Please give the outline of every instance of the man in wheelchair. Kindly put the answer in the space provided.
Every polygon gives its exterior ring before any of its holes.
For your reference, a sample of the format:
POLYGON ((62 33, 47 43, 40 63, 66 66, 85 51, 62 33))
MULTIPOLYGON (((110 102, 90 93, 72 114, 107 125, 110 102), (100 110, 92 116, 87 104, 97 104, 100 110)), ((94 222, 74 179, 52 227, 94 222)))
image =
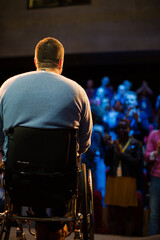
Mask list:
MULTIPOLYGON (((46 180, 42 178, 47 168, 48 174, 48 178, 55 158, 51 155, 58 156, 59 152, 65 152, 63 144, 64 137, 58 140, 58 135, 52 135, 52 129, 62 129, 75 130, 77 133, 76 152, 79 156, 89 148, 91 139, 92 125, 92 120, 90 106, 88 98, 83 88, 75 82, 61 75, 63 67, 64 55, 64 49, 62 44, 56 38, 48 37, 43 39, 36 45, 34 63, 35 61, 36 71, 29 72, 17 75, 4 82, 0 89, 0 149, 4 151, 3 161, 8 172, 5 180, 8 192, 11 191, 13 198, 18 205, 22 203, 17 201, 23 196, 26 203, 28 198, 23 188, 27 181, 23 182, 19 173, 24 176, 24 168, 22 172, 21 166, 25 167, 26 174, 28 174, 28 166, 31 165, 32 175, 29 175, 30 179, 30 188, 32 188, 32 179, 40 173, 39 183, 33 189, 33 195, 35 188, 39 189, 40 193, 39 197, 39 201, 44 201, 43 196, 46 187, 41 187, 46 180), (12 184, 11 176, 14 170, 17 188, 21 192, 19 197, 15 196, 11 188, 10 184, 12 184), (62 149, 58 152, 54 152, 58 148, 62 149), (44 135, 43 130, 48 132, 44 135), (16 150, 16 146, 18 150, 18 156, 16 150), (34 134, 37 129, 38 133, 34 134), (33 131, 30 135, 30 130, 33 131), (21 143, 23 147, 21 149, 21 143), (43 149, 45 145, 46 149, 43 149)), ((36 223, 36 235, 38 240, 60 239, 64 239, 67 231, 66 225, 63 227, 54 223, 36 223)), ((56 171, 70 167, 70 163, 67 165, 56 158, 57 164, 56 171)), ((38 202, 34 202, 34 211, 43 215, 44 211, 38 207, 38 202)), ((57 183, 53 182, 53 193, 57 183)), ((64 134, 70 139, 68 133, 64 134)), ((63 215, 63 211, 58 213, 63 215)))

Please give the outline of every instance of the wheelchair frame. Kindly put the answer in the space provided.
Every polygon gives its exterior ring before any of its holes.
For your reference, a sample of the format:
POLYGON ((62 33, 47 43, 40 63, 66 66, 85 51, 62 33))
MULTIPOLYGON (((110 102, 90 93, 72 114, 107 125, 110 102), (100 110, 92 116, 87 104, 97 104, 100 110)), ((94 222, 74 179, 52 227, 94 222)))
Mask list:
POLYGON ((70 225, 68 237, 74 231, 74 240, 94 240, 94 211, 93 196, 93 192, 92 177, 91 170, 86 171, 86 165, 78 162, 77 171, 76 176, 77 174, 77 186, 75 191, 71 198, 71 210, 68 216, 60 217, 45 217, 41 218, 37 217, 33 217, 30 213, 30 207, 27 212, 28 216, 19 214, 17 215, 14 214, 12 200, 5 185, 5 168, 4 171, 4 178, 5 200, 5 209, 3 213, 0 213, 1 224, 0 229, 0 240, 9 240, 10 231, 16 221, 17 226, 18 224, 17 231, 17 240, 26 240, 25 234, 23 231, 24 224, 28 222, 28 229, 31 234, 35 235, 31 230, 31 221, 55 222, 67 223, 68 227, 70 225))

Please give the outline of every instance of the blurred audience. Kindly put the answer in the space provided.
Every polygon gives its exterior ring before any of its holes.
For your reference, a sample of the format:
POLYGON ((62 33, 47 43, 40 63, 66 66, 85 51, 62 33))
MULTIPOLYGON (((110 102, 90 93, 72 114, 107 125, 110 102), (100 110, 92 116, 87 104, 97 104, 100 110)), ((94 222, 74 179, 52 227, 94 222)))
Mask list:
POLYGON ((85 90, 90 101, 91 104, 92 102, 95 97, 96 89, 94 87, 94 81, 92 79, 88 79, 86 85, 86 89, 85 90))
POLYGON ((135 138, 139 140, 143 143, 144 139, 144 137, 148 135, 149 131, 149 122, 148 117, 145 112, 140 110, 139 105, 138 107, 137 95, 135 92, 131 91, 130 91, 126 94, 125 105, 126 117, 131 123, 131 130, 130 134, 132 134, 135 138))
POLYGON ((143 195, 143 160, 142 147, 140 143, 135 139, 129 137, 130 127, 130 123, 128 119, 124 119, 119 122, 117 127, 117 131, 118 139, 114 142, 109 135, 106 138, 106 143, 108 146, 106 153, 105 164, 110 167, 108 174, 106 188, 105 202, 109 207, 109 234, 117 234, 130 236, 137 235, 142 235, 142 224, 138 232, 134 225, 135 223, 133 219, 135 219, 136 208, 138 207, 138 202, 137 193, 138 189, 143 195))
POLYGON ((102 112, 100 107, 98 106, 93 104, 91 108, 93 120, 93 127, 91 141, 91 145, 87 152, 86 153, 82 155, 82 160, 86 165, 86 167, 91 169, 94 181, 94 188, 95 190, 100 191, 102 198, 102 205, 104 206, 105 187, 106 185, 106 167, 104 163, 105 153, 105 129, 102 123, 102 112))
POLYGON ((131 90, 132 86, 132 82, 128 80, 124 80, 122 84, 126 87, 125 88, 126 93, 131 90))
POLYGON ((111 105, 114 106, 115 105, 115 101, 120 101, 123 106, 124 106, 125 102, 125 95, 126 91, 125 86, 126 85, 120 84, 118 87, 117 91, 111 101, 111 105))
MULTIPOLYGON (((115 107, 111 107, 111 106, 107 108, 103 115, 103 124, 104 126, 108 126, 109 128, 109 132, 108 130, 109 136, 111 136, 113 140, 116 140, 117 136, 116 132, 116 128, 120 120, 124 118, 123 107, 122 103, 118 100, 116 100, 114 106, 115 107)), ((103 101, 102 102, 103 104, 103 101)))
POLYGON ((156 98, 155 109, 157 112, 160 107, 160 90, 159 88, 159 93, 157 97, 156 98))
POLYGON ((110 86, 110 77, 104 76, 101 80, 99 87, 94 88, 93 80, 88 80, 86 91, 90 101, 94 123, 90 149, 82 156, 82 160, 86 163, 87 167, 92 169, 94 183, 94 187, 97 196, 101 196, 101 208, 106 206, 109 210, 109 232, 114 234, 133 235, 141 236, 143 229, 143 210, 144 206, 151 209, 149 229, 149 235, 157 234, 160 226, 160 215, 159 211, 160 201, 160 174, 160 153, 160 135, 159 131, 160 125, 160 94, 155 97, 156 103, 154 104, 153 92, 146 81, 142 81, 141 86, 136 90, 132 90, 134 87, 131 81, 125 80, 118 84, 117 91, 113 91, 113 87, 110 86), (150 194, 148 198, 149 189, 150 181, 151 183, 150 194), (104 196, 105 189, 106 185, 106 194, 104 196), (150 197, 150 204, 147 203, 150 197), (150 173, 147 169, 151 169, 150 173), (144 155, 145 161, 143 159, 144 155))
MULTIPOLYGON (((104 96, 105 97, 107 97, 111 100, 113 97, 114 92, 113 91, 112 87, 110 85, 110 78, 108 76, 104 76, 101 80, 101 83, 100 88, 103 88, 105 93, 104 96)), ((99 87, 97 90, 98 92, 99 87)))
POLYGON ((153 94, 152 90, 151 90, 146 81, 143 81, 141 87, 136 90, 136 91, 138 95, 138 105, 140 110, 145 112, 147 114, 149 122, 152 123, 153 121, 153 113, 152 104, 150 98, 153 94))

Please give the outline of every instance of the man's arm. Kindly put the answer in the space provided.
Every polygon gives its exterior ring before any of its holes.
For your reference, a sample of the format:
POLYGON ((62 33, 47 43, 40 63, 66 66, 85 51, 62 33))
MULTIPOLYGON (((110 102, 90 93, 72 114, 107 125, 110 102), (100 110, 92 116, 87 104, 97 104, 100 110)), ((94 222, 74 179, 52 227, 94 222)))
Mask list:
POLYGON ((0 115, 0 165, 2 163, 2 159, 4 154, 3 153, 3 149, 4 137, 3 128, 3 124, 1 116, 1 113, 0 115))
POLYGON ((93 125, 92 118, 91 110, 89 101, 87 96, 85 92, 84 91, 83 102, 83 107, 81 115, 81 119, 80 124, 78 138, 79 136, 79 153, 80 155, 85 152, 87 151, 91 144, 91 137, 93 125))

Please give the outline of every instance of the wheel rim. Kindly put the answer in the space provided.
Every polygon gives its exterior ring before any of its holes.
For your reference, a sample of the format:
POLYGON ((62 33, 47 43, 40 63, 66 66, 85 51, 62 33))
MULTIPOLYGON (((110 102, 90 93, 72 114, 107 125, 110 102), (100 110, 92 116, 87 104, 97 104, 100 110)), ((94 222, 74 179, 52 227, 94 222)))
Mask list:
POLYGON ((86 168, 85 164, 82 164, 81 175, 81 183, 82 199, 82 211, 83 219, 82 226, 83 238, 84 240, 88 240, 88 214, 87 193, 87 183, 86 172, 86 168))
POLYGON ((92 177, 91 170, 88 170, 87 174, 86 173, 86 168, 85 164, 82 164, 81 174, 81 178, 82 200, 82 208, 83 220, 82 229, 83 235, 83 239, 86 240, 91 239, 89 240, 94 240, 94 213, 93 194, 93 190, 92 177), (87 176, 85 175, 89 175, 87 176))
POLYGON ((89 239, 92 240, 94 239, 94 211, 93 196, 93 191, 92 176, 90 168, 88 171, 88 197, 89 213, 89 221, 88 225, 89 239))

